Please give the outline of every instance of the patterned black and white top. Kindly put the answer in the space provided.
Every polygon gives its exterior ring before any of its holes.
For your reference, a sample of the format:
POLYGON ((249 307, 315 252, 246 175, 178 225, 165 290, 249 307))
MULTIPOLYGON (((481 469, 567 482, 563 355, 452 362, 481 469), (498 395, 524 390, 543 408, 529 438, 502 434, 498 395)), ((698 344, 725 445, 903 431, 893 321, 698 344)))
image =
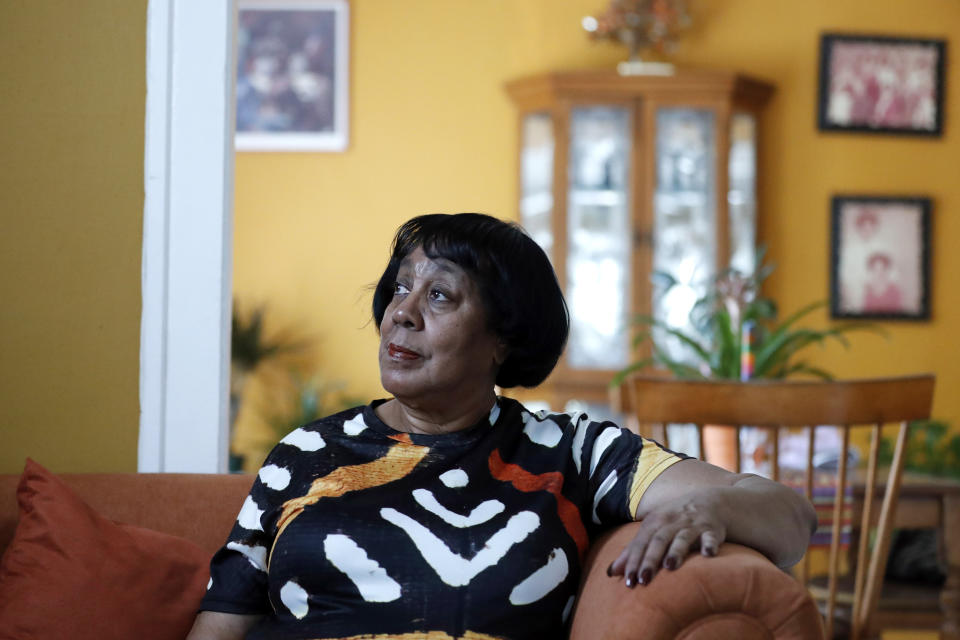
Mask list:
POLYGON ((211 579, 200 609, 241 614, 267 614, 248 635, 249 639, 454 638, 519 640, 563 637, 580 577, 580 567, 591 537, 602 528, 631 520, 644 490, 664 469, 684 458, 611 423, 590 421, 585 414, 533 414, 513 399, 499 398, 488 418, 466 430, 439 436, 402 433, 382 423, 373 410, 382 400, 325 418, 291 432, 275 447, 263 465, 225 546, 212 558, 211 579))

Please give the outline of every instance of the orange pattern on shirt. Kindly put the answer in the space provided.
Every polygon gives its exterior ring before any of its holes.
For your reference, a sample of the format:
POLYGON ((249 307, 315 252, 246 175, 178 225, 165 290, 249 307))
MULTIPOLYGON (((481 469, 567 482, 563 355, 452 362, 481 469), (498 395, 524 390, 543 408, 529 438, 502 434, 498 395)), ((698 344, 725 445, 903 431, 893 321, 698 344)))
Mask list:
POLYGON ((317 503, 321 498, 338 497, 350 492, 373 488, 387 484, 408 475, 429 452, 429 447, 414 445, 407 436, 395 438, 398 443, 391 446, 385 455, 370 462, 340 467, 320 478, 315 479, 306 495, 291 499, 285 502, 277 524, 277 538, 295 517, 304 511, 304 507, 317 503))
POLYGON ((536 475, 513 463, 504 462, 498 450, 496 449, 491 452, 488 463, 491 474, 495 479, 511 483, 518 491, 529 492, 544 490, 553 494, 557 501, 557 508, 558 514, 567 532, 577 545, 581 559, 589 546, 589 538, 581 519, 579 509, 561 493, 563 482, 563 475, 557 471, 536 475))

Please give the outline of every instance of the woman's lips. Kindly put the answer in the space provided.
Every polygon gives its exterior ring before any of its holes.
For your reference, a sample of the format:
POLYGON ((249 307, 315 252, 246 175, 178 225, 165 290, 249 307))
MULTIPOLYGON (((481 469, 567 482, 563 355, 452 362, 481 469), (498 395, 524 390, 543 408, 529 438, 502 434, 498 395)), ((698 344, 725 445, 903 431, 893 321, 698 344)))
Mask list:
POLYGON ((388 353, 391 358, 400 359, 412 360, 420 357, 420 354, 411 350, 401 347, 392 343, 388 344, 388 353))

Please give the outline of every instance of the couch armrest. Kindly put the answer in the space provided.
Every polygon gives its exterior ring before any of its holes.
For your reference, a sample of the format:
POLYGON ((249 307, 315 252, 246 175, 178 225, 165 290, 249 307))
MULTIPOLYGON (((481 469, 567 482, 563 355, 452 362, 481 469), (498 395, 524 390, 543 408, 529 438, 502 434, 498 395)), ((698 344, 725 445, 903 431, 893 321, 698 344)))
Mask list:
POLYGON ((636 533, 638 524, 632 523, 618 528, 595 541, 584 565, 584 576, 572 624, 570 640, 649 640, 653 639, 716 640, 732 639, 822 640, 822 624, 817 608, 807 592, 794 578, 779 569, 759 553, 745 547, 729 543, 722 546, 718 555, 712 559, 692 554, 677 571, 660 570, 648 586, 625 587, 622 577, 614 578, 606 576, 606 569, 636 533))

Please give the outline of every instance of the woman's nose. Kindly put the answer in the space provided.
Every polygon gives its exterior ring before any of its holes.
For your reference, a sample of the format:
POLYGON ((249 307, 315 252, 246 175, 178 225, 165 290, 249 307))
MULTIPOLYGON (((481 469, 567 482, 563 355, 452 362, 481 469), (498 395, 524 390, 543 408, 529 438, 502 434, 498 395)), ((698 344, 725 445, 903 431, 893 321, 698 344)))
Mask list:
POLYGON ((392 318, 394 323, 416 331, 422 328, 422 316, 417 305, 415 298, 411 295, 407 295, 393 310, 392 318))

